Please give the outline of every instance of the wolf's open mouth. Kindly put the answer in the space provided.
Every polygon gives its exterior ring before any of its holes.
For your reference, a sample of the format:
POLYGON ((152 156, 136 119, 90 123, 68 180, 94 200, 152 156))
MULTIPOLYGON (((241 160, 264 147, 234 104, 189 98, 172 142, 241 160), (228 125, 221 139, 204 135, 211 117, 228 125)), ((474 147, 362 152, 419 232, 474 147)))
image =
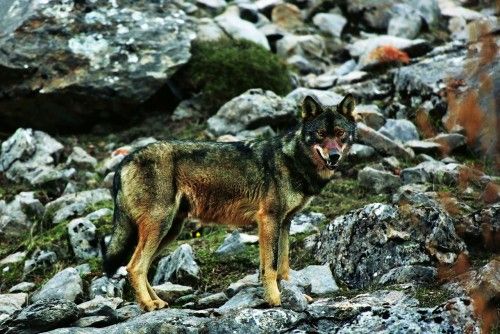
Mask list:
POLYGON ((331 170, 335 170, 338 165, 338 163, 333 163, 328 159, 326 159, 323 155, 321 151, 317 146, 316 149, 316 150, 318 154, 324 162, 326 167, 331 170))

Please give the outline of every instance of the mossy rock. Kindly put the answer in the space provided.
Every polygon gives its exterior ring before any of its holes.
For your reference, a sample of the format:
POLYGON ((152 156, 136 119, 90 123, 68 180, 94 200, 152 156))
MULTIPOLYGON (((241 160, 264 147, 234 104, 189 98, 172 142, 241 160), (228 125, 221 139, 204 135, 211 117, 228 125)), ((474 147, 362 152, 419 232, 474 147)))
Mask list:
POLYGON ((226 102, 252 88, 259 88, 272 91, 279 95, 286 95, 292 88, 287 65, 275 55, 255 43, 243 40, 218 40, 220 41, 197 42, 192 45, 192 56, 190 61, 183 70, 179 72, 177 79, 186 90, 201 92, 203 97, 204 109, 208 114, 212 114, 226 102))

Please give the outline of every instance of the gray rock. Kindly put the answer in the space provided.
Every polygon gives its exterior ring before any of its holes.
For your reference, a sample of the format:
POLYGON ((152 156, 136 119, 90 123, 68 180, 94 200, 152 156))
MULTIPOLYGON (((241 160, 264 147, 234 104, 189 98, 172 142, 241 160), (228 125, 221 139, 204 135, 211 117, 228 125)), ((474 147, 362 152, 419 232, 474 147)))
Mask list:
POLYGON ((203 105, 201 97, 201 93, 191 98, 180 102, 179 104, 172 114, 171 120, 177 121, 196 118, 200 118, 203 114, 203 105))
POLYGON ((434 282, 437 278, 437 272, 436 268, 427 266, 417 265, 409 265, 407 266, 397 267, 390 270, 385 274, 380 277, 378 283, 383 285, 388 284, 417 283, 430 283, 434 282))
POLYGON ((16 252, 7 256, 1 260, 0 259, 0 264, 1 266, 5 265, 18 263, 24 261, 24 260, 26 257, 26 252, 16 252))
POLYGON ((419 140, 410 140, 404 143, 406 144, 404 145, 410 148, 417 154, 421 153, 435 155, 442 151, 442 145, 438 143, 434 142, 419 140))
POLYGON ((387 169, 393 171, 393 172, 400 168, 401 164, 399 160, 397 158, 390 156, 392 157, 386 157, 381 160, 382 166, 387 169))
POLYGON ((0 61, 10 79, 0 84, 0 95, 16 96, 15 100, 9 99, 0 101, 0 117, 4 119, 3 126, 13 128, 25 123, 37 128, 80 130, 82 125, 90 125, 105 117, 131 115, 138 105, 158 91, 180 66, 190 59, 190 42, 195 37, 186 15, 175 3, 141 2, 126 0, 118 3, 103 1, 87 6, 81 6, 73 2, 46 1, 42 4, 32 0, 8 0, 2 2, 0 29, 3 33, 0 43, 0 61), (76 104, 85 107, 75 108, 76 104))
POLYGON ((323 222, 326 218, 325 214, 314 212, 309 212, 307 213, 300 213, 296 215, 292 218, 290 229, 290 235, 293 235, 301 233, 306 233, 317 232, 319 224, 323 222))
POLYGON ((355 144, 352 145, 348 155, 350 159, 359 160, 361 160, 368 159, 375 155, 375 149, 370 146, 355 143, 355 144))
POLYGON ((82 148, 78 146, 74 146, 72 152, 68 157, 66 164, 70 166, 82 168, 94 168, 97 164, 97 160, 89 154, 82 148))
POLYGON ((68 194, 46 204, 45 209, 49 219, 55 224, 59 223, 70 218, 84 214, 88 207, 94 204, 105 201, 111 201, 112 199, 109 189, 99 188, 98 189, 88 190, 72 194, 68 194))
POLYGON ((287 99, 283 99, 271 91, 265 91, 261 89, 250 89, 241 95, 234 98, 222 106, 216 114, 208 119, 208 129, 215 134, 218 135, 230 133, 235 134, 240 131, 261 125, 267 124, 271 125, 288 124, 293 122, 296 112, 296 105, 292 103, 287 99))
POLYGON ((306 96, 314 96, 318 101, 320 103, 325 106, 334 106, 341 102, 343 98, 343 96, 331 91, 318 90, 314 89, 310 89, 302 87, 298 87, 287 95, 285 99, 291 101, 295 105, 300 105, 300 104, 306 96))
POLYGON ((361 288, 369 285, 394 268, 410 265, 422 265, 427 266, 433 262, 453 263, 460 252, 466 252, 466 246, 455 232, 453 219, 447 214, 435 200, 427 196, 415 196, 411 195, 400 196, 400 203, 393 205, 374 203, 336 218, 321 234, 317 246, 316 260, 329 263, 336 278, 351 287, 361 288), (411 218, 412 224, 406 222, 411 218), (401 210, 398 204, 402 204, 401 210))
POLYGON ((160 298, 167 302, 171 302, 181 297, 193 293, 193 287, 176 284, 173 284, 169 282, 166 282, 160 285, 153 286, 153 289, 160 298))
POLYGON ((458 183, 460 173, 469 173, 469 175, 475 175, 475 177, 479 183, 485 185, 492 179, 479 171, 463 165, 455 163, 446 164, 439 161, 433 160, 431 161, 425 161, 413 167, 402 169, 400 176, 404 183, 424 183, 429 182, 452 185, 458 183))
POLYGON ((250 287, 256 287, 260 286, 258 273, 248 275, 241 279, 236 282, 230 284, 230 285, 226 290, 225 292, 228 297, 232 297, 238 293, 240 291, 245 288, 250 287))
POLYGON ((0 201, 0 239, 7 239, 13 237, 19 237, 29 232, 34 222, 42 217, 44 210, 44 208, 40 201, 36 198, 34 192, 21 192, 10 202, 6 204, 2 201, 0 201))
POLYGON ((82 311, 84 315, 94 315, 106 313, 106 309, 116 310, 124 301, 120 298, 108 298, 101 296, 97 296, 92 299, 83 303, 78 304, 78 308, 82 311))
POLYGON ((414 154, 410 149, 406 148, 397 142, 363 124, 364 123, 357 123, 357 138, 362 142, 373 147, 378 151, 385 154, 395 156, 399 158, 405 159, 409 159, 413 158, 414 154))
POLYGON ((153 334, 188 333, 199 333, 204 327, 209 320, 209 314, 204 311, 177 309, 164 309, 146 313, 131 318, 127 321, 102 328, 78 328, 74 327, 62 328, 48 332, 51 334, 115 334, 130 333, 153 334))
POLYGON ((171 282, 173 283, 180 282, 184 283, 189 282, 196 282, 199 278, 199 267, 195 261, 193 252, 191 246, 187 244, 183 244, 176 249, 173 253, 168 256, 163 258, 159 261, 157 269, 152 282, 155 286, 167 282, 171 282))
POLYGON ((326 54, 326 47, 324 39, 319 35, 300 35, 286 34, 283 38, 279 39, 276 44, 276 52, 280 57, 287 58, 294 55, 304 56, 303 57, 315 65, 321 65, 314 60, 320 59, 326 54))
POLYGON ((306 267, 299 271, 291 271, 291 283, 304 289, 309 294, 317 296, 327 295, 339 290, 328 264, 323 265, 311 265, 306 267))
MULTIPOLYGON (((411 96, 414 94, 419 94, 416 96, 428 96, 432 94, 439 95, 446 87, 446 82, 447 78, 453 77, 458 79, 463 77, 463 67, 466 62, 467 64, 465 50, 461 47, 457 47, 456 50, 452 50, 451 52, 441 53, 427 57, 416 63, 406 66, 394 71, 394 82, 396 90, 406 96, 411 96)), ((452 44, 447 47, 454 47, 452 44)))
POLYGON ((23 305, 27 302, 28 294, 26 293, 10 293, 8 294, 0 294, 0 314, 6 314, 11 315, 16 311, 21 309, 23 305))
POLYGON ((427 308, 417 307, 418 301, 399 291, 388 291, 380 290, 366 294, 362 294, 348 300, 323 299, 311 304, 308 309, 308 319, 307 323, 295 327, 295 331, 299 333, 309 332, 312 325, 315 331, 323 333, 367 333, 377 328, 376 332, 385 334, 414 332, 435 333, 450 331, 460 333, 466 328, 475 334, 480 334, 479 324, 472 315, 473 310, 470 299, 466 298, 461 299, 455 298, 435 307, 427 308))
POLYGON ((382 134, 394 140, 404 143, 411 140, 418 140, 419 136, 418 131, 415 125, 410 121, 402 119, 387 119, 386 122, 378 131, 382 134))
POLYGON ((93 279, 90 285, 89 294, 90 298, 97 298, 98 296, 110 298, 115 297, 119 297, 119 298, 123 297, 123 291, 125 283, 125 280, 123 279, 108 278, 107 276, 103 276, 98 278, 93 279))
POLYGON ((111 209, 107 208, 102 208, 88 214, 85 218, 92 222, 98 222, 102 220, 103 219, 107 219, 111 220, 113 213, 113 211, 111 209))
POLYGON ((96 229, 95 225, 91 223, 89 219, 83 218, 79 218, 71 220, 67 227, 68 233, 71 245, 76 258, 79 259, 88 259, 98 257, 100 254, 100 250, 98 245, 98 241, 96 233, 96 229))
POLYGON ((355 107, 354 116, 357 121, 361 121, 370 127, 376 130, 380 129, 385 123, 385 118, 380 111, 380 108, 376 105, 373 104, 367 105, 360 104, 355 107))
POLYGON ((414 9, 410 6, 406 4, 397 4, 392 7, 392 17, 389 22, 388 27, 388 35, 406 38, 411 39, 416 38, 422 26, 422 19, 414 9))
POLYGON ((210 18, 200 18, 196 26, 197 32, 195 40, 199 42, 206 41, 215 41, 219 40, 223 38, 227 38, 227 36, 218 24, 214 22, 214 20, 210 18))
MULTIPOLYGON (((19 181, 23 180, 32 183, 33 178, 45 169, 50 167, 51 170, 57 163, 64 146, 43 131, 35 131, 31 129, 27 129, 19 128, 12 136, 2 143, 0 157, 0 172, 4 172, 7 178, 14 181, 19 181)), ((2 112, 2 107, 0 102, 0 115, 2 112)))
POLYGON ((44 299, 65 299, 74 302, 76 298, 83 293, 83 283, 77 270, 71 267, 70 267, 63 270, 55 275, 41 287, 41 289, 33 295, 32 300, 33 302, 40 301, 44 299))
POLYGON ((369 75, 367 72, 363 71, 356 70, 349 73, 338 78, 336 82, 337 85, 349 84, 354 83, 365 80, 365 79, 369 77, 369 75))
POLYGON ((196 4, 201 7, 202 7, 215 11, 219 11, 225 8, 227 4, 225 0, 196 0, 196 4))
POLYGON ((279 309, 242 309, 238 311, 225 314, 221 317, 213 319, 207 323, 205 328, 209 334, 226 333, 253 333, 257 334, 272 333, 285 333, 290 331, 298 324, 306 318, 305 314, 296 312, 291 310, 279 309))
POLYGON ((81 277, 91 274, 91 269, 89 264, 87 263, 82 263, 84 264, 77 265, 75 268, 79 273, 81 277))
POLYGON ((358 181, 362 187, 373 192, 377 193, 384 192, 384 191, 389 192, 397 189, 401 185, 401 181, 399 177, 389 172, 375 169, 371 167, 364 167, 358 174, 358 181))
POLYGON ((323 32, 332 36, 336 37, 340 37, 342 33, 343 29, 347 23, 347 19, 342 16, 343 15, 332 13, 317 13, 313 18, 313 23, 323 32))
POLYGON ((442 3, 441 10, 441 14, 446 17, 453 17, 451 18, 457 17, 461 18, 467 21, 480 19, 484 17, 481 13, 458 5, 451 1, 447 1, 442 3))
POLYGON ((410 1, 405 1, 408 5, 412 6, 414 10, 416 10, 420 16, 428 26, 432 27, 438 24, 439 20, 441 16, 441 10, 439 5, 438 0, 408 0, 410 1))
POLYGON ((218 16, 214 19, 217 24, 230 36, 235 39, 241 39, 248 40, 255 43, 260 45, 266 49, 270 50, 269 44, 264 34, 255 27, 255 25, 248 21, 244 20, 239 17, 239 9, 233 6, 229 6, 224 13, 218 16))
POLYGON ((257 287, 249 287, 241 290, 232 297, 225 303, 215 310, 221 314, 227 313, 232 311, 247 308, 254 308, 265 304, 263 297, 263 288, 257 287))
POLYGON ((218 248, 215 252, 216 255, 221 256, 227 256, 236 254, 242 251, 245 247, 245 245, 242 240, 240 234, 238 230, 234 230, 230 235, 225 238, 223 242, 218 248))
POLYGON ((144 312, 138 305, 134 303, 135 304, 131 304, 123 306, 118 309, 117 310, 117 314, 119 318, 123 321, 128 320, 126 319, 134 318, 144 313, 144 312))
POLYGON ((280 283, 281 300, 283 308, 288 309, 299 312, 303 311, 307 308, 308 304, 307 300, 302 291, 296 286, 287 281, 283 280, 280 283))
POLYGON ((80 312, 75 303, 64 299, 54 299, 50 300, 43 300, 37 301, 17 313, 14 318, 3 324, 5 332, 9 334, 18 333, 35 333, 44 332, 49 330, 67 325, 71 323, 80 317, 80 312))
POLYGON ((202 309, 219 307, 228 301, 228 297, 225 293, 221 292, 219 292, 199 299, 196 303, 197 307, 202 309))
POLYGON ((30 282, 21 282, 13 286, 9 289, 9 293, 27 292, 31 292, 36 286, 34 283, 30 282))
POLYGON ((389 9, 395 1, 389 0, 355 0, 347 2, 347 9, 348 13, 359 19, 364 21, 369 27, 374 28, 380 30, 386 29, 391 16, 389 9))
POLYGON ((439 144, 442 148, 443 152, 448 154, 459 148, 464 147, 468 139, 463 135, 458 133, 442 133, 432 138, 427 139, 428 141, 439 144))
POLYGON ((30 273, 36 269, 44 267, 49 267, 57 261, 57 256, 55 252, 42 250, 37 250, 32 254, 31 258, 25 261, 23 271, 24 276, 30 273))

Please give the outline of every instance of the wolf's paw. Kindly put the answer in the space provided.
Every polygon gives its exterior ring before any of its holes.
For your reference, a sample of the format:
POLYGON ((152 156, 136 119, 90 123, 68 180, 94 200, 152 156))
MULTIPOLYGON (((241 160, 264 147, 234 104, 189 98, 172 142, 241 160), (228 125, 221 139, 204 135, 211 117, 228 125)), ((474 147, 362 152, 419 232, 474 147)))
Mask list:
POLYGON ((281 304, 280 292, 275 292, 274 293, 270 293, 265 295, 265 299, 268 304, 273 307, 282 305, 281 304))
POLYGON ((149 301, 145 301, 139 302, 139 303, 141 307, 144 311, 149 312, 154 310, 163 308, 167 305, 166 302, 165 302, 161 300, 147 300, 149 301))
POLYGON ((156 299, 158 300, 153 300, 153 302, 157 307, 157 309, 161 309, 167 307, 168 307, 168 303, 160 299, 156 299))
POLYGON ((308 303, 312 303, 314 300, 312 297, 306 294, 303 294, 306 299, 308 303))
POLYGON ((283 280, 288 281, 290 280, 290 276, 288 271, 283 273, 278 273, 277 279, 278 281, 283 280))

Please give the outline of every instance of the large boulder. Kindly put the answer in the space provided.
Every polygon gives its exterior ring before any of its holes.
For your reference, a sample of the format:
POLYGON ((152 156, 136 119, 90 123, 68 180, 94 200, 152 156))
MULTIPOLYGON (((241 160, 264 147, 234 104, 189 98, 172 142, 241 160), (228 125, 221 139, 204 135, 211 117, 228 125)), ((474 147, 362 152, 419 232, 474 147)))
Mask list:
POLYGON ((419 265, 428 266, 437 263, 453 263, 461 252, 466 252, 466 246, 455 232, 453 219, 446 213, 436 201, 422 193, 404 193, 398 197, 399 201, 397 205, 374 203, 336 218, 321 234, 317 246, 317 257, 318 261, 329 263, 336 278, 351 287, 362 288, 374 283, 379 283, 380 277, 394 268, 412 265, 419 265))
POLYGON ((122 117, 154 94, 180 66, 188 61, 190 56, 190 43, 194 36, 184 12, 173 3, 128 0, 114 1, 65 1, 7 0, 0 3, 0 106, 1 128, 15 129, 21 124, 38 128, 74 130, 112 116, 122 117))

